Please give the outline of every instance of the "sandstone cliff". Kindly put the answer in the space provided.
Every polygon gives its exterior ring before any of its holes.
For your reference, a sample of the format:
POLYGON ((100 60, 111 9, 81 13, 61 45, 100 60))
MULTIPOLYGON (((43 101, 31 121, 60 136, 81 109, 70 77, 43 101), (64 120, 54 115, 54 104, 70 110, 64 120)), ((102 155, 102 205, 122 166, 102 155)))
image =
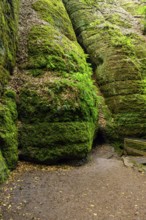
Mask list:
POLYGON ((84 48, 89 55, 95 71, 95 76, 97 83, 114 120, 113 127, 113 134, 106 128, 114 142, 120 140, 122 145, 124 137, 139 137, 146 138, 146 104, 145 100, 146 94, 146 47, 145 26, 145 3, 142 1, 120 1, 115 0, 111 1, 83 0, 63 0, 71 19, 79 42, 84 48))
POLYGON ((115 146, 122 147, 124 138, 127 137, 146 138, 146 48, 146 7, 144 1, 92 0, 32 0, 10 1, 6 0, 0 3, 0 123, 0 181, 4 180, 8 174, 8 170, 15 168, 18 158, 18 148, 19 146, 20 158, 48 164, 70 159, 78 159, 86 157, 92 147, 93 139, 97 137, 99 129, 103 136, 115 146))

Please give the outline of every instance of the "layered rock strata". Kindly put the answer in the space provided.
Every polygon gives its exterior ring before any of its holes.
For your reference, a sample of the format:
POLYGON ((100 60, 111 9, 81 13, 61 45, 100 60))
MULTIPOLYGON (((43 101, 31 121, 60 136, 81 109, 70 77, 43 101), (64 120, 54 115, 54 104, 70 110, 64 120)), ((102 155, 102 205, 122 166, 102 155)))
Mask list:
POLYGON ((113 116, 114 121, 113 126, 113 133, 110 133, 114 141, 119 140, 123 144, 124 137, 133 137, 146 138, 146 53, 145 22, 146 18, 145 11, 145 4, 140 1, 126 1, 108 0, 104 1, 92 0, 63 0, 73 25, 79 41, 89 55, 95 70, 95 75, 97 83, 108 107, 113 116))
POLYGON ((17 100, 19 119, 19 141, 21 157, 26 159, 48 164, 57 162, 64 159, 84 158, 91 149, 96 125, 98 112, 97 103, 97 92, 91 78, 92 71, 86 60, 87 57, 78 43, 70 20, 61 0, 57 1, 43 0, 21 0, 21 7, 18 52, 18 68, 15 73, 11 83, 17 94, 17 100))

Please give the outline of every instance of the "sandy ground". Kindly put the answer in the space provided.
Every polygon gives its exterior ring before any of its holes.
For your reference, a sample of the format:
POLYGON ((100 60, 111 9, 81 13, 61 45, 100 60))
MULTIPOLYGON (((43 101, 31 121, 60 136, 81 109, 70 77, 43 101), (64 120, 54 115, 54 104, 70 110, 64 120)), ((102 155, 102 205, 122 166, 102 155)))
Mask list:
POLYGON ((91 155, 88 163, 81 166, 70 166, 66 165, 54 166, 43 166, 35 165, 24 162, 20 162, 18 168, 12 174, 9 180, 1 186, 0 193, 0 213, 0 219, 7 220, 95 220, 146 220, 146 174, 133 169, 133 168, 126 168, 120 158, 116 157, 112 149, 107 146, 102 146, 102 147, 95 149, 91 155))

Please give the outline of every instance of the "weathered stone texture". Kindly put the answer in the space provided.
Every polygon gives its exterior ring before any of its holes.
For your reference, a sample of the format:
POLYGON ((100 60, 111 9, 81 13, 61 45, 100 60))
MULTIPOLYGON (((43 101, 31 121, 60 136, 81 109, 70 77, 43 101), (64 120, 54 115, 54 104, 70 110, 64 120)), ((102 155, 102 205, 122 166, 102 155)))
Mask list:
POLYGON ((17 35, 18 13, 18 0, 11 1, 5 0, 0 2, 0 182, 4 181, 8 174, 8 168, 11 169, 15 168, 18 158, 18 152, 17 133, 16 122, 17 114, 16 109, 15 96, 14 92, 9 89, 8 84, 9 79, 13 69, 15 65, 16 57, 16 47, 17 35))
MULTIPOLYGON (((145 16, 144 7, 144 3, 137 1, 119 1, 115 0, 111 1, 69 0, 63 0, 74 27, 79 42, 83 46, 90 57, 90 59, 95 69, 95 74, 97 83, 113 116, 115 127, 114 125, 115 132, 122 142, 124 137, 146 137, 146 68, 146 45, 144 33, 145 16)), ((113 139, 115 140, 115 135, 113 135, 113 139)))
POLYGON ((24 159, 45 163, 53 163, 63 159, 85 158, 91 149, 96 124, 98 111, 97 104, 97 91, 91 79, 92 71, 86 61, 86 56, 79 44, 77 42, 76 37, 71 22, 67 13, 61 0, 57 1, 43 0, 33 1, 22 1, 20 17, 20 29, 18 59, 18 70, 13 77, 12 84, 17 93, 18 99, 19 129, 19 139, 21 155, 24 159))

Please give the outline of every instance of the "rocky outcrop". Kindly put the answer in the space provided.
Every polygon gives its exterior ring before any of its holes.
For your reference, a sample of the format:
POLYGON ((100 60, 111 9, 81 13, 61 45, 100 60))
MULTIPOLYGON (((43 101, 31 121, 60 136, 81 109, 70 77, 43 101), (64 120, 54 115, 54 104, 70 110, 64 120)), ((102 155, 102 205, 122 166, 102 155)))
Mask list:
POLYGON ((9 1, 5 0, 0 2, 0 182, 4 181, 8 174, 8 169, 12 169, 15 168, 18 158, 18 150, 17 135, 16 120, 17 116, 15 98, 15 92, 11 91, 8 85, 10 75, 12 71, 15 64, 16 56, 16 43, 18 16, 18 0, 13 1, 9 1))
POLYGON ((22 0, 21 5, 18 53, 18 67, 12 79, 11 84, 17 93, 17 100, 19 119, 19 141, 21 157, 38 162, 47 163, 53 163, 63 159, 84 158, 91 149, 97 120, 97 91, 91 79, 92 70, 86 61, 87 57, 78 43, 70 20, 61 0, 58 1, 54 0, 22 0))
POLYGON ((129 1, 109 0, 105 1, 89 0, 63 0, 74 27, 78 40, 89 55, 95 70, 96 81, 105 99, 106 103, 112 114, 114 119, 113 128, 114 134, 110 133, 114 141, 119 140, 123 144, 124 137, 141 137, 146 138, 146 104, 145 100, 146 94, 146 41, 145 35, 145 13, 144 4, 139 1, 129 1))
POLYGON ((0 3, 0 123, 0 183, 4 180, 8 174, 10 169, 15 168, 18 158, 18 143, 19 141, 20 156, 25 159, 48 164, 57 162, 64 159, 85 158, 91 149, 95 133, 100 126, 100 132, 108 137, 116 146, 123 145, 125 137, 146 138, 146 104, 145 100, 146 92, 146 39, 145 35, 146 31, 146 15, 145 4, 135 0, 111 0, 102 1, 92 0, 22 0, 19 22, 19 38, 18 49, 16 45, 17 39, 18 10, 19 0, 11 1, 5 0, 0 3), (92 69, 87 60, 91 62, 95 74, 92 77, 92 69), (96 88, 92 79, 96 80, 96 88), (17 66, 16 63, 16 49, 17 51, 17 66), (17 118, 18 122, 16 127, 17 118))

